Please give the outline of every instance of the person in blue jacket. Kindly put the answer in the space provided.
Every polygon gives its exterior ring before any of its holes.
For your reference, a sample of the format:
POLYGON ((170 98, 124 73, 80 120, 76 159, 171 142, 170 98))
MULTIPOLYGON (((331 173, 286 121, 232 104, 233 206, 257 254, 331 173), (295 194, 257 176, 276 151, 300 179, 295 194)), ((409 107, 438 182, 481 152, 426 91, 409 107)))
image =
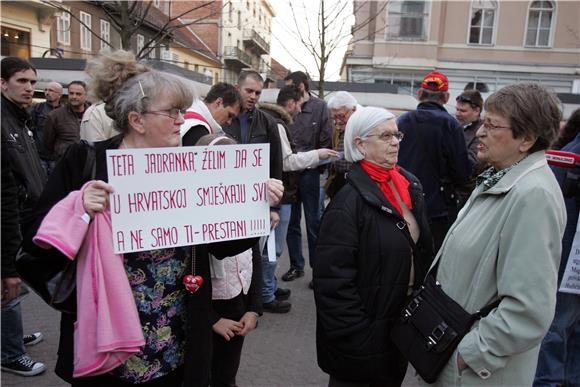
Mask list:
MULTIPOLYGON (((580 386, 580 336, 580 294, 574 294, 558 292, 557 296, 555 316, 551 326, 542 343, 534 382, 534 386, 580 386)), ((552 166, 553 171, 564 193, 567 216, 567 222, 562 242, 562 253, 558 279, 560 284, 567 265, 578 224, 580 205, 580 167, 567 168, 552 166)), ((560 150, 580 154, 580 133, 573 140, 560 150)), ((580 109, 573 114, 580 115, 580 109)))
POLYGON ((444 106, 449 99, 448 86, 449 82, 446 76, 440 72, 432 71, 425 76, 418 92, 419 103, 416 110, 402 115, 397 121, 398 128, 405 136, 405 140, 401 144, 399 154, 399 165, 413 174, 420 180, 425 194, 430 226, 433 236, 436 251, 439 249, 448 230, 455 219, 459 205, 456 187, 464 185, 469 179, 473 168, 473 162, 469 159, 462 128, 459 122, 447 112, 444 106))

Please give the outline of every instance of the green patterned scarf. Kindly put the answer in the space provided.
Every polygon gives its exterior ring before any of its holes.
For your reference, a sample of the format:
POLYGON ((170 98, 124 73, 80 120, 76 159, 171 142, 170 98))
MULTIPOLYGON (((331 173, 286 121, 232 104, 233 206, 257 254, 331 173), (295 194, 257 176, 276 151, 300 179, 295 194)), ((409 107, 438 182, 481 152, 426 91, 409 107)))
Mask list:
POLYGON ((480 174, 476 179, 476 187, 483 183, 483 192, 487 191, 498 183, 501 179, 504 176, 513 168, 517 165, 528 156, 526 155, 525 157, 508 167, 498 171, 494 167, 490 167, 480 174))

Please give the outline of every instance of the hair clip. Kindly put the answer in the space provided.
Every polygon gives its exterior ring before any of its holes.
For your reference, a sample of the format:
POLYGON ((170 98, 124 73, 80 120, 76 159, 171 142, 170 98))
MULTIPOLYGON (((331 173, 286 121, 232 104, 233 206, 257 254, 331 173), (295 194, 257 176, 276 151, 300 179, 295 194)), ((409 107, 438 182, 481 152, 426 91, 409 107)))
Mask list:
POLYGON ((144 92, 144 89, 143 89, 141 81, 139 79, 138 84, 139 84, 140 90, 142 94, 142 99, 145 98, 146 98, 146 96, 144 92))

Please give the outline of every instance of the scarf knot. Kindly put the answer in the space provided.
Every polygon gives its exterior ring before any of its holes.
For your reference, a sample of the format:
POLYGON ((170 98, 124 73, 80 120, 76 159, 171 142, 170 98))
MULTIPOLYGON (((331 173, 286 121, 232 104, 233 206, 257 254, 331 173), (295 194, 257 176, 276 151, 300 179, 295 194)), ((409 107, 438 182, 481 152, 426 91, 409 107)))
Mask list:
POLYGON ((413 208, 408 188, 410 183, 400 172, 400 167, 396 166, 391 169, 387 169, 372 163, 365 160, 361 160, 360 165, 373 181, 379 183, 381 190, 392 206, 403 216, 403 211, 389 182, 392 181, 398 195, 401 200, 410 210, 413 208))

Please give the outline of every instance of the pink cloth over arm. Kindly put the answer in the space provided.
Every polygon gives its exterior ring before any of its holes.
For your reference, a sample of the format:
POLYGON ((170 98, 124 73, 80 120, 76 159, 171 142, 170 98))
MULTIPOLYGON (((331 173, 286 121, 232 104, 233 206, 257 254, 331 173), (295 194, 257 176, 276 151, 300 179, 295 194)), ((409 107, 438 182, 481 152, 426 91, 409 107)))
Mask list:
POLYGON ((79 377, 103 374, 117 367, 140 350, 145 343, 141 325, 135 302, 124 267, 122 255, 114 254, 112 238, 112 226, 109 212, 95 214, 93 221, 88 224, 81 218, 85 211, 82 205, 82 192, 89 182, 79 191, 74 191, 52 208, 43 221, 34 239, 35 243, 44 248, 55 247, 72 259, 78 259, 77 268, 77 318, 74 331, 74 368, 73 377, 79 377))

